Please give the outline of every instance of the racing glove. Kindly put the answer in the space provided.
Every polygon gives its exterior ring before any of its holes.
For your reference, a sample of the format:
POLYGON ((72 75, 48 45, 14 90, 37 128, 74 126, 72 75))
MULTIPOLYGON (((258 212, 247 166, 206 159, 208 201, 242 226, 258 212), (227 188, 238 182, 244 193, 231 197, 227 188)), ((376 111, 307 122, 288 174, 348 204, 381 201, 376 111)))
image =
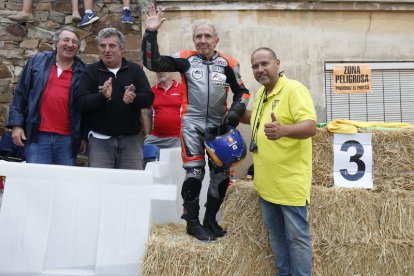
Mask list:
POLYGON ((224 119, 224 124, 227 125, 231 126, 235 128, 236 128, 239 123, 240 119, 240 116, 245 112, 246 108, 246 107, 245 103, 241 102, 234 102, 231 107, 229 111, 227 113, 224 119))

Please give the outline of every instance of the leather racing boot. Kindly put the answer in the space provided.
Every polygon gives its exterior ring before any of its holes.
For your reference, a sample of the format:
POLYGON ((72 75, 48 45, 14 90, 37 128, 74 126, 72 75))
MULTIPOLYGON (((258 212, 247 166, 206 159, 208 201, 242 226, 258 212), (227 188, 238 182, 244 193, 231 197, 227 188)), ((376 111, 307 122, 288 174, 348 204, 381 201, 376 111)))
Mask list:
POLYGON ((222 199, 218 199, 213 197, 210 195, 207 196, 207 201, 205 205, 206 206, 206 210, 203 222, 203 227, 211 232, 216 238, 221 237, 223 237, 227 232, 218 224, 216 219, 216 215, 223 201, 222 199))
POLYGON ((215 240, 215 236, 205 229, 204 229, 200 223, 199 218, 199 201, 197 198, 196 200, 190 201, 184 201, 184 210, 183 214, 181 218, 187 221, 186 231, 190 235, 201 241, 211 241, 215 240))

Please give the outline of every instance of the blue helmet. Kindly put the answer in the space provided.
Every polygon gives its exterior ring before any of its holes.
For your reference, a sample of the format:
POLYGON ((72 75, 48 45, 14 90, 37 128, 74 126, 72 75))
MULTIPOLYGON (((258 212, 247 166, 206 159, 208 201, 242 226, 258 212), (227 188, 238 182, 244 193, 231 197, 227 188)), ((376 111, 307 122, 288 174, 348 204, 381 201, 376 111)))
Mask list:
POLYGON ((205 145, 207 153, 210 158, 217 167, 224 168, 229 168, 245 158, 246 154, 246 146, 239 131, 235 128, 231 128, 226 132, 224 134, 212 137, 208 135, 205 140, 205 145))

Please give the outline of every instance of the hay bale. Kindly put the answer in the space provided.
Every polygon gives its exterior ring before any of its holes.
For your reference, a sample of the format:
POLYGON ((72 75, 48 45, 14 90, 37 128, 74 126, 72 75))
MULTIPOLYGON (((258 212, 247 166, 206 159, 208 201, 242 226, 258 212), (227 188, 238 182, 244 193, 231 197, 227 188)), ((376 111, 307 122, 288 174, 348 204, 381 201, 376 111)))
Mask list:
POLYGON ((215 275, 219 276, 230 275, 275 275, 274 261, 260 215, 260 208, 257 195, 254 191, 252 183, 241 181, 230 188, 223 207, 223 226, 228 232, 226 236, 213 242, 201 242, 185 233, 185 224, 175 224, 155 225, 152 230, 147 247, 142 268, 142 275, 166 275, 215 275))
POLYGON ((148 244, 142 267, 142 275, 155 275, 159 276, 182 275, 215 275, 219 276, 232 275, 274 275, 273 260, 270 250, 261 250, 250 241, 243 236, 236 236, 230 231, 225 237, 213 242, 201 242, 186 234, 184 224, 167 224, 163 225, 154 225, 148 244))
MULTIPOLYGON (((355 189, 340 189, 312 186, 312 203, 309 210, 310 231, 313 250, 313 275, 414 275, 414 192, 401 189, 377 192, 355 189)), ((273 258, 261 217, 259 199, 251 181, 239 181, 230 187, 223 205, 223 225, 228 231, 227 236, 216 241, 207 243, 198 241, 186 234, 184 224, 155 225, 149 240, 142 270, 142 275, 275 275, 273 258)))
MULTIPOLYGON (((374 190, 379 191, 385 191, 395 189, 402 189, 412 191, 414 190, 414 183, 412 180, 414 176, 414 165, 412 162, 414 154, 414 129, 400 129, 392 131, 374 130, 361 130, 360 132, 372 132, 373 162, 373 172, 374 190)), ((333 133, 331 133, 325 128, 319 128, 313 140, 313 179, 312 184, 320 186, 329 187, 333 187, 333 133)))
POLYGON ((378 193, 366 190, 356 189, 338 189, 313 186, 311 194, 311 203, 309 213, 309 219, 312 239, 322 243, 327 241, 336 243, 346 241, 358 241, 366 243, 374 239, 409 239, 414 241, 414 193, 403 190, 395 190, 378 193))
POLYGON ((395 239, 372 239, 368 242, 358 241, 326 242, 322 243, 313 243, 313 275, 321 276, 344 275, 390 275, 409 276, 414 275, 414 247, 413 240, 395 239))
POLYGON ((316 135, 312 138, 313 152, 313 174, 312 185, 317 185, 329 187, 333 187, 333 172, 332 174, 333 166, 333 133, 328 132, 326 128, 318 128, 316 135))

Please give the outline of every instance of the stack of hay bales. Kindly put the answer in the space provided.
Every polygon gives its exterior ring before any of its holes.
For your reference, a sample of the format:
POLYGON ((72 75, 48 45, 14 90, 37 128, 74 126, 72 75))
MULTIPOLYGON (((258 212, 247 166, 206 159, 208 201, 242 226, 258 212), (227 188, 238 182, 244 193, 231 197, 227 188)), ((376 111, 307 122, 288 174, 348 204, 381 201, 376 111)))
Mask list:
MULTIPOLYGON (((373 168, 374 190, 348 189, 333 188, 333 150, 332 145, 333 135, 325 129, 320 129, 313 141, 314 152, 313 183, 309 214, 313 252, 313 270, 315 275, 414 275, 414 130, 384 131, 373 131, 373 168)), ((261 218, 261 212, 258 198, 251 181, 238 181, 230 187, 223 207, 223 226, 229 231, 226 237, 210 243, 199 242, 185 234, 185 225, 154 225, 148 245, 142 270, 142 275, 275 275, 273 259, 261 218)))

